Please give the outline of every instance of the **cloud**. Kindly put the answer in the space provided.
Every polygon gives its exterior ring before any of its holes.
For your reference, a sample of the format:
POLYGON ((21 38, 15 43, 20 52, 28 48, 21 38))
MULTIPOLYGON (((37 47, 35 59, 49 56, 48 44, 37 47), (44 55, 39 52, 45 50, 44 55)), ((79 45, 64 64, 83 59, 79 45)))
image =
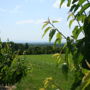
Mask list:
MULTIPOLYGON (((16 24, 41 24, 47 20, 48 19, 41 18, 40 19, 34 20, 33 19, 25 20, 16 21, 16 24)), ((50 18, 52 20, 56 20, 61 22, 62 20, 62 18, 58 17, 60 18, 55 18, 53 17, 52 19, 50 18)))
POLYGON ((16 24, 41 24, 45 21, 42 17, 41 19, 33 20, 26 20, 16 21, 16 24))
MULTIPOLYGON (((54 4, 53 5, 54 8, 59 8, 60 6, 60 0, 56 0, 54 4)), ((65 1, 62 6, 62 8, 68 8, 67 5, 67 3, 65 1)))
POLYGON ((30 24, 34 22, 33 20, 23 20, 19 21, 16 21, 16 24, 30 24))
POLYGON ((37 20, 33 23, 37 24, 40 24, 44 22, 46 20, 42 18, 37 20))
POLYGON ((10 9, 6 9, 0 8, 0 12, 5 13, 11 14, 15 14, 20 13, 21 5, 16 5, 14 8, 10 9))

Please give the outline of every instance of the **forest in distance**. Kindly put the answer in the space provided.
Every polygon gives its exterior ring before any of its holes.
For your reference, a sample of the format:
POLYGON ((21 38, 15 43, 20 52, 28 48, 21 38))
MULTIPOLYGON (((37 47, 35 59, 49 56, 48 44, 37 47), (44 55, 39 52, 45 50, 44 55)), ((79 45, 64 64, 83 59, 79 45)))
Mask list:
MULTIPOLYGON (((54 43, 16 43, 11 41, 9 42, 8 43, 9 43, 10 47, 12 50, 12 51, 17 53, 17 51, 19 55, 30 55, 43 54, 49 54, 60 53, 62 46, 63 48, 64 43, 60 44, 61 45, 57 44, 55 47, 54 43)), ((7 43, 7 42, 3 42, 2 43, 2 47, 4 48, 7 43)), ((64 50, 61 52, 64 53, 64 50)))

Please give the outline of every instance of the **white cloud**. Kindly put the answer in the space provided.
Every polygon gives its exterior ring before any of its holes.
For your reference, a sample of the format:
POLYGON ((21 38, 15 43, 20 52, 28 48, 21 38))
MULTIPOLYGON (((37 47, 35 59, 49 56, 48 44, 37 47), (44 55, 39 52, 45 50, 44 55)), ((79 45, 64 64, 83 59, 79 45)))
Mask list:
POLYGON ((45 21, 42 17, 41 19, 33 20, 26 20, 16 21, 16 24, 41 24, 45 21))
POLYGON ((6 9, 0 8, 0 12, 11 14, 13 14, 20 13, 21 5, 16 5, 14 8, 10 9, 6 9))
POLYGON ((37 24, 41 24, 46 20, 42 18, 37 20, 33 23, 37 24))
MULTIPOLYGON (((53 5, 54 8, 59 8, 60 6, 60 0, 56 0, 54 4, 53 5)), ((62 6, 62 8, 68 8, 67 5, 67 3, 65 1, 62 6)))
MULTIPOLYGON (((41 24, 47 20, 43 18, 39 18, 41 19, 34 20, 30 19, 31 20, 26 20, 16 21, 16 24, 41 24)), ((62 20, 62 18, 53 18, 50 20, 56 20, 61 22, 62 20)))
POLYGON ((21 21, 16 21, 16 24, 30 24, 35 22, 32 20, 23 20, 21 21))

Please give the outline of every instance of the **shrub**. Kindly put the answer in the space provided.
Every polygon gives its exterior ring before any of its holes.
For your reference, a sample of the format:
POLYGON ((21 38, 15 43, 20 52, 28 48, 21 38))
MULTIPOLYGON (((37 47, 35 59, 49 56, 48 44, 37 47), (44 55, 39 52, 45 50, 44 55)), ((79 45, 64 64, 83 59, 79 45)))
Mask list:
POLYGON ((8 41, 2 49, 2 42, 0 42, 0 84, 4 85, 8 84, 6 85, 12 85, 18 82, 19 81, 26 75, 28 68, 25 64, 24 59, 17 55, 17 53, 13 51, 11 47, 10 48, 10 44, 8 41))

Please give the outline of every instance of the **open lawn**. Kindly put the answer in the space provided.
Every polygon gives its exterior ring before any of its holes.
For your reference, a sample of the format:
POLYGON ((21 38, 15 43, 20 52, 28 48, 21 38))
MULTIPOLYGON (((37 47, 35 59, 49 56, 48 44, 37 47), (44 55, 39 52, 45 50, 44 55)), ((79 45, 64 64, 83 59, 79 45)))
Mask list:
MULTIPOLYGON (((29 74, 23 79, 22 80, 22 81, 16 84, 16 88, 17 86, 16 90, 40 90, 38 89, 43 88, 44 81, 47 77, 51 77, 53 78, 53 82, 58 86, 62 88, 62 90, 70 90, 70 87, 73 81, 73 75, 70 71, 69 75, 69 79, 67 80, 62 73, 61 68, 59 67, 57 67, 56 60, 53 56, 52 58, 52 55, 26 55, 21 57, 25 57, 24 58, 26 62, 26 65, 28 65, 32 64, 32 67, 33 69, 31 73, 27 73, 29 74)), ((45 89, 48 90, 55 90, 57 89, 53 89, 49 88, 51 89, 45 89)))

